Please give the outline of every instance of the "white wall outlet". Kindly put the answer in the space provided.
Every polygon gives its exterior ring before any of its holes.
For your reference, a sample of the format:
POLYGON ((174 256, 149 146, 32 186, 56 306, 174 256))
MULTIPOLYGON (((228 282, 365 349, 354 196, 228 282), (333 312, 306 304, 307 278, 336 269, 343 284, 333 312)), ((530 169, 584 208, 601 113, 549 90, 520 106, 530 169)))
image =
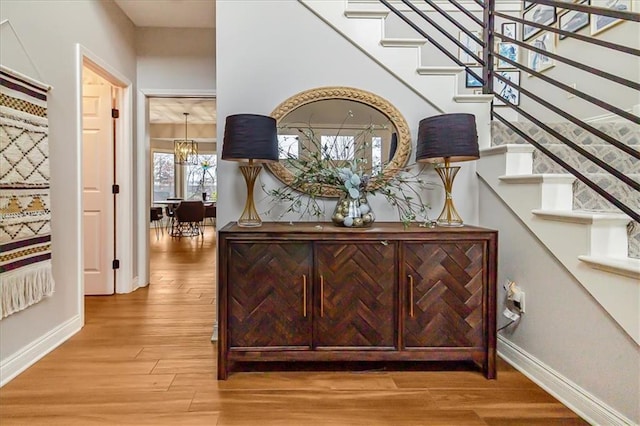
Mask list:
POLYGON ((525 312, 525 292, 514 282, 509 282, 507 290, 507 299, 512 302, 514 307, 518 309, 521 314, 525 312))

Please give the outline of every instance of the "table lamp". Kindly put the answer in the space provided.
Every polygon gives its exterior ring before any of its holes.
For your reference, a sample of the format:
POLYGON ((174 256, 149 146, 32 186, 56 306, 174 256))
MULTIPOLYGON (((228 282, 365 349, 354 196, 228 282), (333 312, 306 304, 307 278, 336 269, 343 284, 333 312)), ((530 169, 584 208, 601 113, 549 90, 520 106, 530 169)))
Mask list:
POLYGON ((463 226, 463 222, 455 208, 452 196, 452 191, 454 179, 460 167, 456 166, 452 167, 449 163, 479 159, 479 150, 475 116, 471 114, 454 113, 440 115, 426 118, 420 121, 418 134, 416 154, 416 161, 436 163, 435 169, 443 182, 446 196, 443 209, 437 220, 438 225, 456 227, 463 226))
POLYGON ((253 193, 255 181, 262 168, 258 163, 278 161, 278 145, 276 121, 273 117, 253 114, 237 114, 226 117, 222 155, 222 159, 234 161, 248 161, 248 164, 243 164, 239 166, 247 186, 247 197, 243 213, 237 223, 241 227, 260 227, 262 222, 255 208, 253 193))

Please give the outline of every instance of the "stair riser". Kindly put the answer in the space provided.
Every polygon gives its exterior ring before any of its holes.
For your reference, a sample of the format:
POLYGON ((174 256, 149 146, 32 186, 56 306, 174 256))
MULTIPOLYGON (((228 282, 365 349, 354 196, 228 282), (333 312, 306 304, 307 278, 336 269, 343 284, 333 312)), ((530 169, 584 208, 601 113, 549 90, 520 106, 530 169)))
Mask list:
MULTIPOLYGON (((575 181, 573 193, 573 210, 619 211, 618 209, 590 188, 580 181, 575 181)), ((612 177, 601 177, 595 180, 598 185, 606 189, 627 205, 636 211, 640 211, 640 199, 638 193, 623 183, 612 177)), ((640 259, 640 226, 635 221, 628 233, 628 256, 632 258, 636 258, 640 259)))
MULTIPOLYGON (((640 160, 634 158, 616 148, 609 145, 588 145, 582 147, 587 151, 617 170, 627 174, 640 174, 640 160)), ((554 154, 582 173, 602 173, 605 171, 585 157, 566 146, 556 145, 550 145, 546 147, 554 154)), ((533 173, 567 173, 565 169, 556 163, 546 155, 537 150, 534 152, 533 173)))
MULTIPOLYGON (((626 145, 634 147, 636 149, 640 149, 640 126, 631 123, 623 122, 614 122, 612 123, 598 123, 592 125, 597 129, 626 145)), ((565 123, 551 123, 547 125, 571 141, 582 146, 593 145, 609 145, 607 142, 574 124, 569 122, 565 123)), ((518 143, 528 143, 518 134, 513 131, 504 124, 493 121, 492 126, 493 144, 498 145, 518 143)), ((518 122, 512 124, 537 141, 545 145, 556 144, 563 145, 563 143, 551 135, 545 132, 534 124, 529 122, 518 122)))
MULTIPOLYGON (((599 174, 597 175, 592 174, 588 176, 593 182, 621 201, 634 210, 640 211, 640 197, 636 191, 623 182, 612 176, 599 174)), ((581 181, 577 181, 574 185, 573 200, 573 209, 580 210, 609 211, 620 211, 616 207, 598 194, 581 181)))

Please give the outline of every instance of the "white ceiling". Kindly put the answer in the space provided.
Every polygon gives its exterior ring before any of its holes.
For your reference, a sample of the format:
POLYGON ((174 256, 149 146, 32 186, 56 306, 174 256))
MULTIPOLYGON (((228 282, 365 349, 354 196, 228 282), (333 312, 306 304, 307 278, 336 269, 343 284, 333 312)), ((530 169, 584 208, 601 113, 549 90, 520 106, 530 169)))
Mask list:
POLYGON ((181 124, 185 122, 184 112, 189 113, 188 120, 188 124, 216 124, 216 100, 213 98, 149 98, 149 121, 153 124, 168 123, 181 124))
POLYGON ((131 20, 138 27, 163 27, 186 28, 215 28, 215 0, 115 0, 115 2, 131 20))

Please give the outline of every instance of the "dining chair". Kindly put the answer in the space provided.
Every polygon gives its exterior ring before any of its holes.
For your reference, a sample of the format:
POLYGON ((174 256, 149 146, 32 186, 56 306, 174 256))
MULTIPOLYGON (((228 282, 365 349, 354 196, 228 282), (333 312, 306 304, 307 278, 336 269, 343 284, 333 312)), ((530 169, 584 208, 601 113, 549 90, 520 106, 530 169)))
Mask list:
POLYGON ((213 204, 206 205, 205 208, 204 219, 203 223, 204 222, 208 219, 210 220, 212 226, 215 227, 216 223, 216 218, 217 210, 216 203, 211 203, 213 204))
POLYGON ((177 204, 170 204, 165 206, 165 214, 168 220, 167 220, 166 224, 167 232, 170 233, 173 228, 174 224, 175 214, 175 210, 177 206, 177 204))
POLYGON ((150 223, 154 225, 155 230, 156 234, 156 239, 159 239, 159 234, 160 232, 164 233, 162 221, 164 217, 162 211, 162 207, 150 207, 150 223))
POLYGON ((203 235, 202 224, 204 219, 205 211, 204 203, 201 201, 182 201, 175 210, 174 226, 172 229, 172 235, 180 237, 183 236, 196 236, 203 235))

